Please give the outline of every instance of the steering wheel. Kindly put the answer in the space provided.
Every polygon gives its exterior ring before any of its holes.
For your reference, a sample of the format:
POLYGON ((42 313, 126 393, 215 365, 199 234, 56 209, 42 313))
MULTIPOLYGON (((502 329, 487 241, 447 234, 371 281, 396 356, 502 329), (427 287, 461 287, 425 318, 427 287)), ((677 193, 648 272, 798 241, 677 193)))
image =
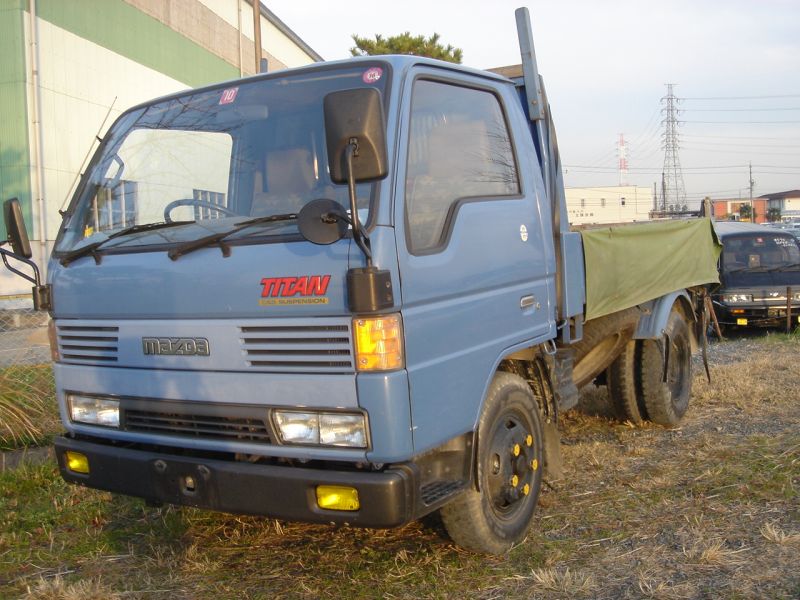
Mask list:
POLYGON ((237 213, 223 206, 212 203, 204 200, 192 198, 181 198, 173 201, 167 204, 164 209, 164 220, 169 223, 173 221, 170 214, 175 208, 182 206, 190 206, 213 210, 228 216, 237 216, 237 213))

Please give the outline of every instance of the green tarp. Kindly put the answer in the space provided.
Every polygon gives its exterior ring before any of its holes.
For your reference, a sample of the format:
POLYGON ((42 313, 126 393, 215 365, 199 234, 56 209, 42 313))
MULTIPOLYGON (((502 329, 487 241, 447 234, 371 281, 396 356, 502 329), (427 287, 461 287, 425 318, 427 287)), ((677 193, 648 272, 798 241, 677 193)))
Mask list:
POLYGON ((581 231, 584 250, 586 277, 586 320, 592 319, 634 306, 684 288, 718 282, 717 261, 721 247, 709 218, 685 220, 673 220, 613 226, 581 231))

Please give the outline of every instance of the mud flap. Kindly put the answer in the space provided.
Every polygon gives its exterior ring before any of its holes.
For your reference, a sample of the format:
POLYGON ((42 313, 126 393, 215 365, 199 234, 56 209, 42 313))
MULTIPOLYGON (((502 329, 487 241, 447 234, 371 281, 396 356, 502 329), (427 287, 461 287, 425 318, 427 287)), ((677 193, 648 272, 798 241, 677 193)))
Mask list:
POLYGON ((557 480, 561 479, 565 476, 563 461, 560 449, 560 433, 555 422, 548 418, 543 424, 545 476, 550 480, 557 480))
POLYGON ((573 372, 573 368, 575 357, 575 352, 574 348, 560 348, 553 356, 553 372, 555 384, 553 390, 559 411, 572 409, 578 404, 579 398, 579 391, 574 381, 573 372))

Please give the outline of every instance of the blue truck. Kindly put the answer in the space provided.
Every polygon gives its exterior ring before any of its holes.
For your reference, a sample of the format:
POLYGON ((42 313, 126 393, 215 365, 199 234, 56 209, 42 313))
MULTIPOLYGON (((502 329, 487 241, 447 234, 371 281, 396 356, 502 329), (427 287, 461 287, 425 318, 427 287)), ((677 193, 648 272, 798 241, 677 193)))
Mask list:
POLYGON ((3 204, 10 248, 0 248, 6 266, 32 281, 34 304, 49 313, 57 399, 66 432, 54 441, 61 475, 71 483, 171 504, 302 521, 393 528, 438 510, 448 534, 459 545, 478 552, 503 553, 526 537, 546 468, 557 478, 560 466, 557 414, 576 405, 580 386, 604 379, 621 418, 677 426, 688 406, 691 384, 691 354, 704 332, 702 286, 716 279, 713 233, 707 221, 569 230, 557 143, 544 88, 537 70, 527 8, 516 13, 523 65, 515 78, 415 56, 364 57, 266 74, 168 96, 128 109, 107 132, 64 215, 44 281, 40 281, 17 200, 3 204))

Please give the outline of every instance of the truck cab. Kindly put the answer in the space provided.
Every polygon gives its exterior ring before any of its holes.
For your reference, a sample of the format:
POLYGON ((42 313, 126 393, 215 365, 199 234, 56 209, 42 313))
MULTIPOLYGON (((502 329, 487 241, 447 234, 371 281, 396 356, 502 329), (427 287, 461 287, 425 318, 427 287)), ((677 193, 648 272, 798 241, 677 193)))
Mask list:
MULTIPOLYGON (((534 141, 514 82, 498 75, 417 57, 362 58, 255 77, 166 97, 128 110, 111 126, 68 208, 47 270, 57 398, 66 433, 55 442, 63 477, 72 482, 164 502, 296 519, 383 527, 399 525, 438 508, 473 482, 474 436, 487 392, 502 361, 519 351, 537 347, 557 336, 556 264, 550 209, 534 141)), ((517 484, 497 483, 500 508, 513 512, 516 498, 539 486, 543 461, 539 424, 525 416, 497 436, 504 445, 502 475, 517 484)))

